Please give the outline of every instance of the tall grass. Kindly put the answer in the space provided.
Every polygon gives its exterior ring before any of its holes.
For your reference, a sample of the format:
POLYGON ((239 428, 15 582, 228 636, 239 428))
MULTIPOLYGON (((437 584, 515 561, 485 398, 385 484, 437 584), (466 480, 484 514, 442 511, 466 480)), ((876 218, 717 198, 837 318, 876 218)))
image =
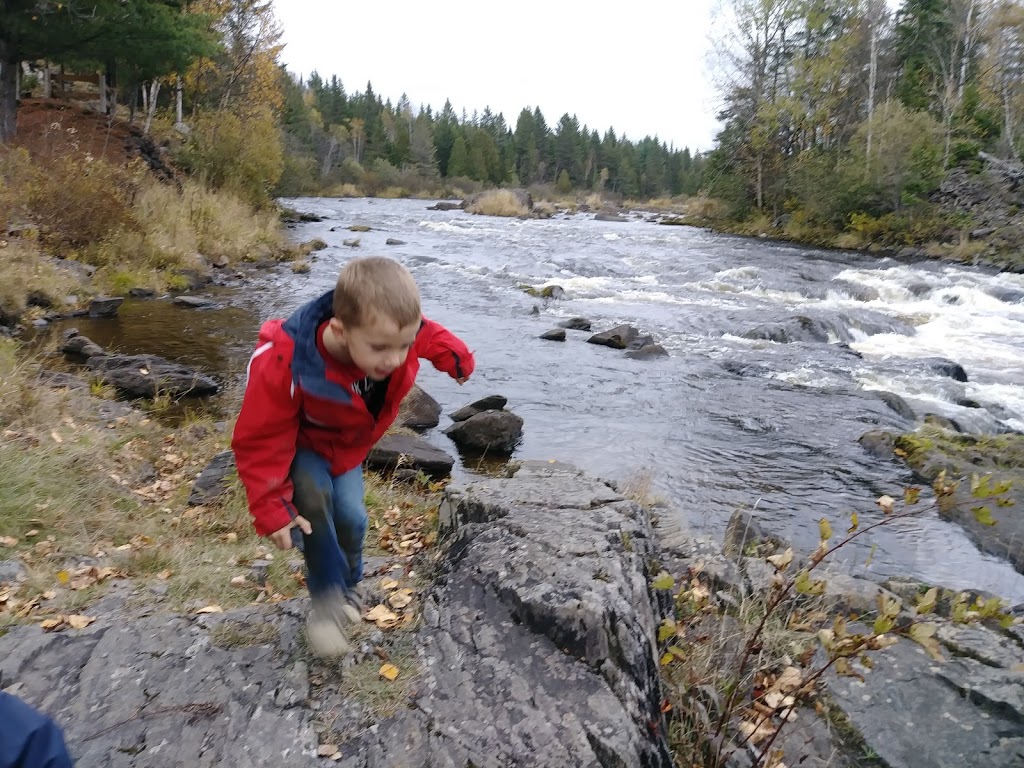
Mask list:
POLYGON ((529 213, 528 209, 519 199, 512 190, 496 189, 485 192, 480 195, 467 206, 466 210, 471 213, 483 215, 513 217, 525 215, 529 213))

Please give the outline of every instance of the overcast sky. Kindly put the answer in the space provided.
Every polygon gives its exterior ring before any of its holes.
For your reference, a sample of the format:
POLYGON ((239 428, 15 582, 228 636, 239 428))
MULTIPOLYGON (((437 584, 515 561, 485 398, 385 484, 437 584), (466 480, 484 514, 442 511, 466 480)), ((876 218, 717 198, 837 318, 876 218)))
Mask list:
POLYGON ((503 113, 512 126, 523 106, 539 106, 552 128, 563 112, 575 113, 580 122, 603 133, 610 126, 636 140, 652 134, 668 142, 703 150, 711 148, 716 129, 717 98, 708 63, 713 10, 720 0, 593 0, 587 3, 523 0, 512 3, 405 0, 375 3, 334 0, 275 0, 276 13, 285 33, 283 59, 289 70, 306 76, 315 68, 322 76, 339 75, 347 91, 364 90, 368 80, 378 94, 395 102, 404 91, 414 106, 429 104, 438 111, 449 98, 457 111, 490 108, 503 113))

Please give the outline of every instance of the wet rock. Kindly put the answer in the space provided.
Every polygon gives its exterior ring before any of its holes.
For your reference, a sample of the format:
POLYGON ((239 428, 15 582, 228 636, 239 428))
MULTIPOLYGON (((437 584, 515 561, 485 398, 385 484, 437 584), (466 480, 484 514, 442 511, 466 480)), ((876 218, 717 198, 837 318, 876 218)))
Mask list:
POLYGON ((588 343, 606 346, 616 349, 625 349, 635 340, 640 336, 640 332, 634 327, 630 325, 620 325, 606 331, 592 335, 588 340, 588 343))
POLYGON ((854 300, 864 302, 877 301, 880 297, 878 290, 872 287, 856 283, 843 280, 833 280, 828 283, 829 288, 842 293, 854 300))
POLYGON ((939 414, 926 413, 923 420, 925 424, 953 432, 964 432, 959 424, 955 421, 939 414))
POLYGON ((923 765, 938 768, 1007 768, 1024 764, 1024 673, 992 667, 968 657, 947 658, 944 664, 935 662, 917 644, 905 639, 871 657, 873 669, 854 664, 864 681, 829 673, 827 681, 831 696, 870 749, 890 768, 918 768, 923 765))
POLYGON ((566 330, 559 328, 550 330, 542 334, 540 338, 544 340, 565 342, 566 338, 566 330))
POLYGON ((211 309, 218 308, 222 305, 211 299, 204 297, 189 295, 179 295, 172 300, 175 305, 196 309, 211 309))
POLYGON ((531 309, 530 314, 532 316, 539 316, 541 313, 540 306, 535 304, 531 309))
POLYGON ((542 298, 558 300, 563 299, 565 295, 565 291, 561 286, 555 285, 550 285, 539 288, 527 285, 521 285, 520 288, 527 294, 536 298, 542 298))
POLYGON ((987 293, 1001 302, 1015 304, 1024 303, 1024 291, 1019 290, 1002 286, 995 286, 987 289, 987 293))
POLYGON ((830 329, 821 321, 804 316, 797 316, 781 322, 763 324, 742 334, 743 338, 773 341, 777 343, 812 342, 827 343, 830 339, 830 329))
POLYGON ((356 225, 350 225, 347 229, 352 232, 358 233, 362 233, 371 231, 373 229, 367 225, 354 224, 356 225))
POLYGON ((957 381, 964 382, 968 382, 968 377, 963 367, 954 361, 943 358, 930 358, 921 361, 932 371, 937 374, 951 378, 957 381))
POLYGON ((522 436, 523 419, 510 411, 500 410, 489 410, 471 416, 465 420, 457 422, 443 432, 461 449, 467 452, 484 455, 511 455, 519 444, 522 436))
POLYGON ((898 597, 875 582, 843 573, 832 571, 821 576, 826 583, 825 591, 822 600, 831 610, 847 614, 853 614, 860 617, 873 616, 878 612, 878 597, 887 598, 898 597))
POLYGON ((173 398, 205 396, 215 394, 220 387, 213 379, 190 368, 154 355, 104 355, 89 357, 86 363, 105 383, 114 387, 123 395, 130 398, 152 398, 159 394, 165 394, 173 398))
POLYGON ((765 365, 735 360, 720 361, 721 367, 730 373, 745 378, 762 378, 768 376, 772 370, 765 365))
POLYGON ((36 289, 28 292, 25 300, 28 307, 36 307, 44 309, 52 309, 55 305, 53 299, 41 290, 36 289))
POLYGON ((456 422, 464 421, 479 413, 490 410, 502 410, 507 404, 507 398, 500 395, 491 395, 476 401, 450 414, 450 418, 456 422))
POLYGON ((59 349, 63 354, 81 359, 85 359, 96 356, 103 356, 108 354, 104 349, 87 337, 80 334, 76 328, 69 328, 62 335, 62 341, 59 349))
POLYGON ((134 298, 145 299, 153 298, 156 293, 153 289, 142 287, 137 287, 129 289, 129 295, 134 298))
POLYGON ((369 468, 385 471, 403 468, 421 471, 434 478, 442 478, 450 475, 454 462, 453 457, 417 436, 392 434, 383 436, 367 456, 366 464, 369 468))
POLYGON ((10 585, 19 584, 27 578, 27 570, 20 560, 14 559, 7 559, 5 560, 0 560, 0 585, 10 585))
POLYGON ((653 343, 648 343, 637 349, 630 350, 625 353, 625 357, 632 359, 643 360, 649 360, 669 356, 668 352, 664 347, 659 344, 653 343))
POLYGON ((734 512, 729 521, 723 539, 722 550, 723 554, 730 558, 738 558, 744 556, 764 557, 770 555, 779 550, 784 550, 788 545, 781 539, 766 532, 750 513, 739 508, 734 512))
POLYGON ((0 673, 5 685, 18 684, 20 697, 54 717, 61 726, 77 768, 136 768, 178 765, 215 765, 221 768, 276 768, 282 765, 315 768, 317 738, 312 726, 312 714, 295 701, 303 690, 303 670, 291 660, 301 649, 298 639, 304 610, 294 602, 273 607, 247 608, 207 619, 162 615, 133 620, 102 617, 85 630, 48 634, 34 626, 16 627, 0 639, 0 673))
POLYGON ((616 223, 625 223, 631 221, 628 217, 618 212, 611 212, 601 211, 595 215, 594 220, 599 222, 616 223))
POLYGON ((912 421, 916 420, 916 415, 913 410, 902 397, 894 393, 889 392, 873 390, 869 393, 881 400, 895 412, 907 420, 912 421))
POLYGON ((360 239, 356 238, 357 239, 345 239, 342 244, 347 247, 354 248, 358 248, 360 245, 360 239))
POLYGON ((119 308, 124 302, 124 297, 98 297, 91 300, 88 307, 88 315, 92 318, 111 318, 116 316, 119 308))
POLYGON ((891 433, 880 430, 873 430, 861 435, 858 441, 862 448, 870 454, 880 459, 890 459, 894 457, 895 441, 895 436, 891 433))
POLYGON ((315 238, 300 245, 300 252, 304 255, 308 255, 315 252, 326 249, 329 245, 322 238, 315 238))
POLYGON ((198 506, 212 503, 227 492, 229 479, 235 468, 235 461, 232 451, 225 451, 214 456, 201 472, 194 483, 187 503, 191 506, 198 506))
POLYGON ((399 411, 398 422, 401 426, 419 431, 424 431, 438 426, 442 407, 436 400, 417 385, 414 385, 404 400, 399 411))
POLYGON ((388 238, 385 244, 389 246, 397 246, 406 245, 405 241, 395 238, 388 238))
POLYGON ((592 331, 592 324, 589 319, 582 317, 575 317, 558 323, 558 326, 569 330, 584 331, 592 331))
POLYGON ((466 206, 464 202, 440 201, 431 206, 427 207, 427 210, 438 211, 447 211, 460 210, 466 206))

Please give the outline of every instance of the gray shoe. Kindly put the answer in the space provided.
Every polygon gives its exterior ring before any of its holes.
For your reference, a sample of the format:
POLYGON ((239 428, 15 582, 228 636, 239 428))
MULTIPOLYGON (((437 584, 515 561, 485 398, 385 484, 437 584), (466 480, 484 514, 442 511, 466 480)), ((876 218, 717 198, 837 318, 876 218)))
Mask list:
POLYGON ((344 655, 350 646, 347 630, 347 625, 361 621, 361 613, 341 591, 332 591, 312 599, 312 610, 307 623, 307 640, 312 651, 318 656, 327 657, 344 655))

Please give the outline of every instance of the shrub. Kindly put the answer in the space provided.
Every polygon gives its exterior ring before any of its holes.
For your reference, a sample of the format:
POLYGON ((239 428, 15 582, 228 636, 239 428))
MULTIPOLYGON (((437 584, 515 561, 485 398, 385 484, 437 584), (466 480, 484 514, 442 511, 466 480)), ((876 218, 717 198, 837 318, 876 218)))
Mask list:
POLYGON ((529 211, 514 192, 510 190, 499 189, 485 192, 480 195, 467 206, 466 210, 471 213, 486 215, 512 217, 526 215, 529 211))
POLYGON ((260 109, 243 117, 229 112, 212 112, 200 114, 195 121, 188 141, 182 151, 178 160, 195 175, 203 179, 215 189, 223 189, 256 206, 266 206, 270 201, 270 193, 280 179, 284 169, 284 163, 281 136, 274 117, 270 110, 260 109))

